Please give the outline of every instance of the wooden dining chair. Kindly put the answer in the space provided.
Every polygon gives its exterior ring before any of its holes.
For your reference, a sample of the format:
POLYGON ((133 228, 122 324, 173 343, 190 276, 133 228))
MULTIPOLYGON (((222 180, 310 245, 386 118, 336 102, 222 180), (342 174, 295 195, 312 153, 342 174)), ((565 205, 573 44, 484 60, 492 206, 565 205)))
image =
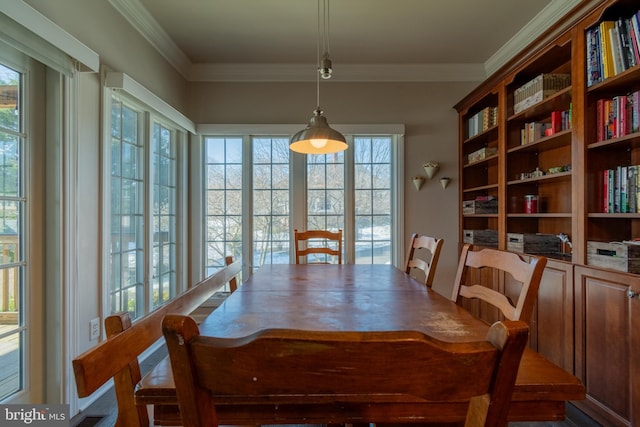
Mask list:
MULTIPOLYGON (((228 282, 230 293, 232 293, 236 291, 238 286, 237 283, 237 277, 234 275, 228 282)), ((233 257, 231 256, 226 256, 225 259, 225 266, 229 266, 233 264, 233 257)))
POLYGON ((480 299, 497 308, 506 319, 513 320, 521 320, 530 324, 534 309, 542 276, 548 259, 542 256, 529 256, 530 260, 526 261, 522 257, 515 253, 488 248, 473 252, 471 244, 465 244, 462 249, 451 298, 454 301, 460 302, 461 297, 480 299), (504 285, 506 281, 515 281, 521 284, 520 289, 516 296, 515 301, 510 300, 507 296, 499 291, 477 283, 470 283, 473 277, 469 273, 470 268, 478 269, 489 268, 511 275, 500 282, 504 285))
POLYGON ((414 269, 420 270, 424 276, 424 282, 428 287, 432 286, 433 280, 441 250, 444 240, 424 235, 412 234, 405 264, 405 272, 410 275, 414 269), (428 255, 425 260, 419 256, 422 252, 427 252, 422 256, 428 255))
POLYGON ((295 254, 296 264, 300 264, 303 256, 308 264, 329 264, 329 256, 336 258, 338 264, 342 264, 342 230, 340 229, 336 232, 325 230, 315 230, 299 231, 295 228, 294 232, 295 254))
MULTIPOLYGON (((200 335, 198 327, 192 317, 168 314, 163 320, 163 332, 167 345, 183 427, 215 426, 229 422, 225 417, 237 420, 238 414, 229 412, 235 403, 244 424, 274 424, 274 412, 264 409, 264 403, 284 408, 292 404, 304 405, 325 404, 340 396, 340 404, 360 409, 353 416, 360 420, 391 422, 406 420, 406 414, 392 414, 374 409, 403 399, 439 402, 469 402, 466 427, 493 426, 507 426, 507 415, 521 357, 527 341, 529 328, 524 321, 496 322, 489 330, 486 340, 443 342, 416 331, 311 331, 288 329, 266 329, 246 337, 234 338, 218 338, 200 335), (402 357, 402 364, 388 362, 402 357), (224 411, 217 412, 216 405, 224 405, 224 411), (376 412, 379 419, 369 419, 376 412)), ((307 412, 300 410, 287 413, 287 423, 308 423, 307 412)), ((339 422, 354 422, 348 418, 339 422)))

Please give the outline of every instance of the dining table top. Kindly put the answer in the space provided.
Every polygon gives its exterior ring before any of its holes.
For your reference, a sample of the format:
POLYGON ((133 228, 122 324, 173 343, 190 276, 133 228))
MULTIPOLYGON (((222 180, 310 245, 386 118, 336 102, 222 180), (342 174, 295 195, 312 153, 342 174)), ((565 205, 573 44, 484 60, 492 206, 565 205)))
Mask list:
POLYGON ((199 325, 202 335, 234 338, 247 336, 264 329, 281 328, 327 331, 418 331, 438 340, 454 342, 484 340, 489 326, 470 313, 417 280, 391 265, 373 264, 338 265, 288 264, 275 264, 262 266, 199 325))
MULTIPOLYGON (((485 341, 490 325, 475 317, 468 311, 392 265, 348 264, 337 265, 275 264, 260 267, 199 324, 200 335, 227 338, 242 338, 267 329, 292 329, 326 331, 418 331, 433 339, 449 342, 485 341)), ((466 409, 464 402, 435 403, 408 401, 391 405, 348 405, 342 402, 331 405, 311 405, 300 402, 292 405, 270 404, 247 407, 227 402, 218 408, 219 421, 224 424, 248 424, 260 418, 259 424, 283 424, 304 419, 311 423, 325 423, 329 420, 351 422, 365 412, 375 419, 392 421, 399 414, 410 415, 413 420, 436 420, 442 422, 458 422, 465 419, 466 409)), ((564 419, 566 400, 584 399, 585 389, 578 379, 528 347, 524 353, 517 377, 508 419, 512 421, 543 421, 564 419)), ((136 405, 154 405, 154 421, 160 425, 180 425, 180 418, 169 359, 164 359, 142 378, 135 391, 136 405)))

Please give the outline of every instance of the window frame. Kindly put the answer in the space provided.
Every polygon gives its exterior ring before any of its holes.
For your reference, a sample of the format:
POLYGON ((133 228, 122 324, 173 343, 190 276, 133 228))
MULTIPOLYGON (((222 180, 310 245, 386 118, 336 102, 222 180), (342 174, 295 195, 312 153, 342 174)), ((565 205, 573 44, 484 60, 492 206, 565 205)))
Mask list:
MULTIPOLYGON (((204 235, 207 226, 204 220, 206 208, 202 202, 206 187, 205 178, 205 138, 210 137, 227 137, 231 136, 244 138, 243 155, 246 159, 243 164, 251 164, 250 141, 253 137, 274 137, 285 136, 289 138, 303 126, 299 125, 257 125, 253 124, 231 125, 202 124, 197 126, 197 136, 193 137, 195 144, 192 144, 190 177, 192 190, 198 200, 190 199, 190 206, 192 223, 198 225, 191 230, 191 250, 198 262, 193 262, 190 266, 192 275, 203 277, 206 257, 204 235)), ((333 127, 344 134, 350 147, 353 147, 353 136, 388 136, 392 137, 391 170, 392 202, 391 261, 396 268, 404 263, 404 182, 404 125, 373 125, 339 125, 333 127)), ((290 223, 290 232, 292 237, 294 228, 305 229, 307 212, 306 199, 306 156, 292 151, 290 165, 290 212, 292 212, 290 223)), ((353 240, 352 234, 355 226, 355 218, 354 195, 350 193, 345 199, 345 229, 343 235, 346 242, 353 240)), ((254 266, 251 252, 252 244, 248 230, 243 230, 243 277, 249 278, 254 266)), ((346 186, 353 187, 353 150, 348 148, 345 154, 346 186)), ((349 263, 355 260, 355 247, 347 243, 344 247, 344 262, 349 263)), ((245 199, 243 203, 243 218, 253 214, 250 201, 245 199)), ((249 182, 252 171, 243 168, 244 184, 249 182)), ((250 192, 243 191, 244 197, 250 198, 250 192)), ((291 244, 291 260, 293 260, 293 248, 291 244)))
POLYGON ((176 167, 176 280, 172 295, 165 303, 179 295, 188 289, 187 245, 185 245, 188 225, 186 219, 188 200, 187 169, 188 155, 187 146, 189 130, 182 127, 179 120, 175 120, 162 114, 161 110, 167 114, 166 105, 148 91, 145 96, 153 102, 143 102, 135 91, 141 91, 137 86, 133 92, 125 87, 113 87, 107 79, 104 84, 103 101, 102 175, 101 183, 102 189, 102 236, 103 258, 102 263, 101 314, 103 318, 111 314, 111 223, 111 113, 113 97, 117 96, 123 102, 141 112, 139 127, 143 144, 143 154, 141 159, 144 163, 143 182, 143 218, 144 238, 143 257, 144 261, 143 272, 143 294, 142 311, 138 317, 142 316, 158 308, 153 306, 153 238, 155 215, 153 207, 154 177, 153 158, 153 128, 156 123, 170 131, 175 145, 176 167))

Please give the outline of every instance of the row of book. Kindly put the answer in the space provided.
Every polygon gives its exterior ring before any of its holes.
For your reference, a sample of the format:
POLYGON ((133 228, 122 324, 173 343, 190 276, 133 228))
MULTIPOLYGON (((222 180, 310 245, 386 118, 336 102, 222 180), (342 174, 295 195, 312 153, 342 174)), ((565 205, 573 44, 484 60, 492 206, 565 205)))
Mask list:
POLYGON ((602 211, 605 213, 636 213, 640 212, 640 181, 640 165, 631 165, 629 166, 618 166, 612 169, 608 169, 601 171, 602 192, 603 198, 602 211))
POLYGON ((628 17, 621 17, 615 20, 606 20, 591 28, 586 32, 587 56, 587 87, 595 84, 635 66, 640 64, 640 10, 628 17))
POLYGON ((482 110, 469 118, 468 127, 469 125, 469 138, 479 134, 487 130, 492 127, 497 125, 498 115, 498 107, 496 106, 494 107, 487 107, 482 110))
POLYGON ((571 78, 570 74, 540 74, 514 91, 514 113, 516 114, 538 103, 557 92, 571 85, 571 78))
POLYGON ((525 123, 523 128, 520 132, 521 136, 521 144, 526 144, 534 142, 542 138, 551 136, 557 133, 571 128, 571 123, 572 109, 559 111, 552 111, 550 121, 540 122, 531 122, 525 123))
POLYGON ((636 91, 626 95, 622 95, 609 98, 599 99, 596 104, 596 127, 597 125, 596 135, 597 141, 602 141, 623 136, 640 131, 640 91, 636 91))

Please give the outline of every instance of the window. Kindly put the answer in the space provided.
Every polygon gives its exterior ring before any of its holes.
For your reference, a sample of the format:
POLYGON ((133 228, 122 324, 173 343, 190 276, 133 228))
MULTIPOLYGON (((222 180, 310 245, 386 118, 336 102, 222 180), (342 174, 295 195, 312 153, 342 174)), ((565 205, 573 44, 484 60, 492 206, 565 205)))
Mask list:
POLYGON ((178 172, 185 156, 181 156, 179 128, 169 124, 148 108, 117 92, 111 99, 110 136, 110 231, 108 297, 110 312, 127 311, 135 319, 155 309, 175 296, 184 286, 180 281, 179 260, 184 256, 179 250, 180 229, 178 219, 181 209, 181 180, 178 172))
POLYGON ((25 145, 27 138, 24 127, 23 107, 19 101, 23 90, 23 79, 21 73, 0 64, 0 132, 0 290, 0 311, 3 315, 3 321, 0 330, 0 352, 3 356, 3 363, 0 372, 4 386, 0 390, 0 401, 22 389, 24 376, 21 350, 25 341, 26 324, 24 313, 26 305, 22 298, 25 294, 25 274, 27 265, 25 258, 25 217, 27 201, 23 179, 27 176, 25 168, 25 145))
POLYGON ((355 137, 354 142, 354 170, 355 239, 355 263, 392 263, 391 238, 392 214, 392 152, 391 137, 355 137))
POLYGON ((153 252, 153 291, 158 293, 153 295, 153 309, 157 307, 176 295, 177 265, 176 253, 177 249, 177 153, 174 132, 160 123, 154 123, 152 140, 153 176, 153 252))
POLYGON ((392 237, 400 208, 394 196, 398 191, 394 186, 398 169, 396 152, 398 135, 365 136, 349 135, 350 147, 346 152, 327 155, 300 156, 289 151, 289 136, 211 136, 204 136, 204 192, 206 222, 205 263, 206 275, 224 265, 224 256, 229 255, 251 260, 251 267, 255 269, 264 264, 293 262, 292 229, 343 229, 345 262, 358 263, 397 263, 395 247, 392 237))
POLYGON ((206 138, 206 208, 206 274, 209 275, 225 265, 225 257, 231 255, 236 259, 241 256, 242 242, 242 211, 243 207, 242 198, 242 169, 243 143, 242 138, 224 138, 206 138))
POLYGON ((289 263, 290 211, 289 138, 256 137, 252 139, 253 155, 252 169, 253 179, 252 221, 253 231, 253 266, 269 264, 289 263))

